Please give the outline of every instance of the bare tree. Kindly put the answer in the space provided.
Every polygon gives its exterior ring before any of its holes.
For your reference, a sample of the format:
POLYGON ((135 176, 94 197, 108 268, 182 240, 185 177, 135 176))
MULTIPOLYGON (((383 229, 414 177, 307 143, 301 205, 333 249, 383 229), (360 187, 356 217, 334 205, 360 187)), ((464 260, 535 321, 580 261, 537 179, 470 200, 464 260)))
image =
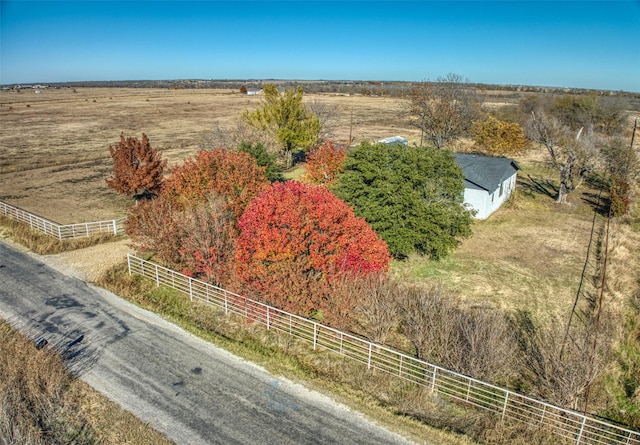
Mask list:
POLYGON ((447 366, 456 361, 455 355, 459 353, 458 336, 458 318, 460 314, 453 302, 454 295, 441 284, 428 283, 424 285, 410 284, 405 286, 402 298, 399 302, 403 333, 415 348, 416 356, 420 359, 434 362, 447 366))
POLYGON ((595 148, 596 138, 591 128, 582 127, 575 132, 556 118, 541 110, 533 111, 525 125, 525 131, 529 139, 544 146, 548 153, 551 166, 559 173, 559 185, 556 202, 566 204, 568 195, 577 189, 587 174, 593 171, 597 158, 597 152, 595 148))
POLYGON ((406 102, 406 109, 411 118, 411 125, 421 130, 421 146, 425 139, 439 149, 456 140, 469 132, 472 122, 479 116, 481 101, 474 88, 459 75, 455 74, 448 74, 445 78, 440 78, 435 82, 423 82, 413 88, 406 102))
POLYGON ((516 344, 510 325, 502 313, 491 309, 462 308, 452 293, 442 285, 431 283, 427 285, 404 285, 399 300, 402 331, 415 348, 418 358, 433 362, 458 372, 491 381, 504 380, 511 376, 516 368, 513 354, 516 344))
POLYGON ((335 106, 319 99, 312 99, 305 103, 306 108, 319 119, 321 126, 319 137, 320 141, 334 140, 334 138, 338 119, 337 110, 335 106))
POLYGON ((267 148, 271 153, 278 153, 278 148, 267 134, 252 127, 242 120, 238 120, 235 126, 222 127, 222 126, 215 126, 209 134, 200 142, 200 149, 213 149, 222 147, 229 149, 237 148, 241 143, 257 144, 261 144, 267 148))
POLYGON ((608 338, 611 333, 603 332, 607 327, 616 325, 611 319, 608 323, 600 323, 596 326, 592 324, 575 324, 570 334, 570 341, 563 346, 563 323, 556 319, 543 326, 536 326, 528 314, 518 313, 514 320, 514 329, 520 346, 521 374, 532 389, 533 395, 562 406, 579 409, 580 401, 586 399, 588 389, 604 372, 610 357, 611 341, 596 342, 594 336, 608 338))
POLYGON ((490 381, 504 381, 510 378, 515 371, 515 358, 513 352, 517 345, 515 336, 504 314, 500 311, 488 308, 470 308, 463 309, 459 321, 460 345, 462 349, 462 353, 458 355, 458 363, 453 364, 458 371, 474 377, 490 381))
POLYGON ((391 334, 399 327, 400 319, 399 308, 397 302, 400 297, 402 290, 397 281, 387 278, 383 275, 370 275, 352 281, 352 286, 359 288, 357 293, 359 297, 354 310, 355 316, 364 333, 371 341, 382 344, 386 343, 391 334))

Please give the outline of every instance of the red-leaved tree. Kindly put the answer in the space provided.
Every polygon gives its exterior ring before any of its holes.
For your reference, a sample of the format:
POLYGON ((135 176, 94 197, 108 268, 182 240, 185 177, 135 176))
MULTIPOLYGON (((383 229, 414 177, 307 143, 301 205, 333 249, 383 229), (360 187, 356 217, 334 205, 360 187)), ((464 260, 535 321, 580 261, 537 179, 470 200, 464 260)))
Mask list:
POLYGON ((181 228, 181 212, 175 205, 161 195, 155 199, 142 201, 129 209, 126 224, 126 231, 130 238, 132 247, 139 252, 152 252, 165 264, 169 266, 175 266, 180 264, 180 258, 179 251, 181 244, 182 233, 181 228))
POLYGON ((208 151, 202 150, 196 153, 195 158, 188 159, 180 166, 171 169, 171 175, 165 182, 163 188, 163 194, 170 200, 182 206, 193 206, 206 201, 208 196, 213 193, 222 198, 226 207, 238 218, 252 199, 268 187, 269 182, 265 175, 265 167, 259 167, 252 156, 244 152, 228 151, 222 148, 208 151))
POLYGON ((230 210, 226 210, 223 201, 218 197, 212 195, 206 202, 186 209, 182 214, 181 228, 182 232, 180 252, 183 271, 186 275, 224 286, 228 285, 234 258, 234 247, 237 231, 235 227, 235 219, 230 210))
POLYGON ((161 195, 155 199, 141 202, 129 210, 126 227, 131 240, 131 246, 140 252, 152 252, 157 260, 170 267, 180 270, 187 275, 213 283, 227 285, 230 277, 234 258, 234 247, 237 230, 234 217, 230 210, 226 210, 223 201, 214 195, 209 196, 205 202, 194 206, 186 207, 179 206, 161 195))
POLYGON ((238 222, 240 234, 236 242, 235 281, 241 291, 276 307, 305 316, 321 316, 330 320, 336 305, 353 303, 336 301, 330 297, 331 280, 344 274, 363 274, 387 270, 391 259, 387 246, 363 219, 356 217, 349 206, 334 195, 325 187, 309 185, 294 181, 275 183, 265 192, 253 200, 238 222))
POLYGON ((135 198, 150 197, 157 195, 162 184, 164 167, 166 166, 166 160, 161 160, 161 154, 151 147, 148 137, 143 132, 141 141, 133 137, 125 138, 122 133, 119 145, 109 147, 110 153, 114 162, 113 177, 106 180, 108 186, 119 193, 129 195, 135 198))
POLYGON ((303 179, 306 182, 315 184, 330 185, 334 182, 338 173, 342 170, 342 166, 347 156, 347 151, 345 147, 335 146, 332 141, 325 141, 320 146, 315 149, 307 156, 306 169, 303 179))

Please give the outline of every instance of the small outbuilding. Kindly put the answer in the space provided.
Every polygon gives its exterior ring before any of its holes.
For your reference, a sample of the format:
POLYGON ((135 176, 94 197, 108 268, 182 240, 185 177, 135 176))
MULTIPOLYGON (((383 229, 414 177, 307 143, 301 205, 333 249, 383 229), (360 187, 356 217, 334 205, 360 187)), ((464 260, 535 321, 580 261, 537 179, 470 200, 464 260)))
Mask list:
POLYGON ((476 211, 475 219, 486 219, 506 201, 516 186, 517 171, 521 169, 513 159, 498 157, 491 157, 482 155, 455 153, 456 161, 463 171, 465 188, 464 195, 464 204, 476 211))
POLYGON ((405 138, 401 136, 393 136, 391 137, 387 137, 376 141, 376 143, 383 143, 389 145, 403 145, 407 146, 409 141, 405 138))

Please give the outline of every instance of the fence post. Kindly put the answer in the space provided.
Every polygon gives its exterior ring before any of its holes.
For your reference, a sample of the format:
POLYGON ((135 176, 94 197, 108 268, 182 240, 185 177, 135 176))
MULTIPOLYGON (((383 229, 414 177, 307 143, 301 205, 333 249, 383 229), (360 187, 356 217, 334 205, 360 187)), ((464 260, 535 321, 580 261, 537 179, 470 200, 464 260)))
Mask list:
POLYGON ((317 336, 317 323, 314 322, 313 324, 314 328, 313 339, 313 350, 316 350, 317 336))
POLYGON ((190 277, 188 278, 189 282, 189 289, 190 301, 193 301, 193 297, 192 282, 192 278, 190 277))
POLYGON ((227 294, 228 296, 226 289, 224 291, 224 303, 225 315, 229 314, 228 313, 228 299, 227 294))
POLYGON ((88 223, 85 223, 85 236, 89 237, 89 227, 88 223))
POLYGON ((576 441, 576 445, 579 445, 581 441, 581 439, 586 421, 586 416, 583 416, 583 420, 581 424, 580 430, 577 437, 576 441))
POLYGON ((368 355, 368 359, 367 366, 369 370, 371 368, 371 364, 372 348, 372 344, 373 343, 369 342, 368 355))
POLYGON ((158 269, 158 265, 156 263, 155 268, 155 270, 156 282, 158 288, 160 286, 159 279, 158 269))
POLYGON ((58 239, 62 240, 61 227, 60 225, 57 226, 58 230, 58 239))
POLYGON ((504 420, 506 413, 507 404, 508 404, 509 391, 506 391, 505 398, 503 406, 502 414, 501 419, 504 420))
POLYGON ((267 310, 266 311, 266 325, 268 331, 270 328, 270 317, 269 306, 266 306, 267 310))
POLYGON ((432 379, 431 390, 432 392, 435 391, 436 376, 437 370, 439 368, 433 367, 433 372, 432 379))
POLYGON ((131 268, 131 254, 128 253, 127 256, 128 269, 130 277, 132 275, 131 268))

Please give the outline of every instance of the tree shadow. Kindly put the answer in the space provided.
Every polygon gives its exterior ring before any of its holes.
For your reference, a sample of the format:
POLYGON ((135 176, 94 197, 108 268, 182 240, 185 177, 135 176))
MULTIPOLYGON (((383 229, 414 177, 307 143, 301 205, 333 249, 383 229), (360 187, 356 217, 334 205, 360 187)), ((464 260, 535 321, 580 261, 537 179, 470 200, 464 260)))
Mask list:
POLYGON ((546 196, 555 199, 557 196, 558 188, 552 184, 549 180, 539 180, 535 178, 528 174, 526 179, 522 177, 518 178, 518 183, 525 193, 534 194, 538 194, 546 196))
POLYGON ((591 207, 592 207, 595 212, 603 216, 608 216, 610 205, 610 200, 609 195, 607 192, 609 188, 609 184, 604 178, 599 175, 591 175, 586 178, 587 184, 596 190, 591 192, 586 190, 582 195, 582 200, 591 207))
POLYGON ((610 203, 608 197, 603 194, 599 194, 594 192, 584 192, 582 195, 582 200, 591 207, 593 208, 594 212, 606 217, 608 215, 610 203))

